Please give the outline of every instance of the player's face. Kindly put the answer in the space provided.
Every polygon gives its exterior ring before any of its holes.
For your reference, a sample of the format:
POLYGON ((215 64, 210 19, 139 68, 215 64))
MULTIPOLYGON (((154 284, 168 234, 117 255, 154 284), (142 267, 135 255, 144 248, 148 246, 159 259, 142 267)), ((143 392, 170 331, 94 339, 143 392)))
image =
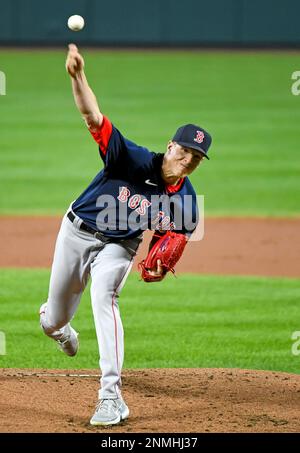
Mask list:
POLYGON ((175 142, 168 142, 168 151, 165 156, 166 156, 168 162, 169 170, 176 176, 180 178, 190 175, 199 165, 203 161, 204 157, 201 153, 193 149, 183 147, 175 142))

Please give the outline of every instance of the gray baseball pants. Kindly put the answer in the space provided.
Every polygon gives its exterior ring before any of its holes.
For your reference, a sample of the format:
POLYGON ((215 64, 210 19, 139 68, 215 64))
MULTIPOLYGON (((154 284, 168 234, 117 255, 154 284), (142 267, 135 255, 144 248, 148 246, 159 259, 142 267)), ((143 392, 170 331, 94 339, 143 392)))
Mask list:
POLYGON ((142 235, 133 239, 124 240, 120 242, 106 242, 96 238, 90 233, 80 230, 81 219, 76 215, 73 223, 64 215, 56 243, 51 274, 45 321, 45 327, 57 330, 65 326, 73 317, 79 304, 81 296, 91 275, 91 299, 100 357, 99 363, 102 374, 100 383, 99 398, 102 399, 119 397, 121 382, 121 373, 124 356, 124 333, 118 305, 118 298, 132 267, 134 257, 142 240, 142 235))

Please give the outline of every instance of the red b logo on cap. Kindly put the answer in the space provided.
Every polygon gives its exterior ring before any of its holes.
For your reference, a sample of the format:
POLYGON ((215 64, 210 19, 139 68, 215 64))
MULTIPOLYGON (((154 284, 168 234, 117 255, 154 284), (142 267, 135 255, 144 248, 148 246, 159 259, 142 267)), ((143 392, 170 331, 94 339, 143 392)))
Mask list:
POLYGON ((195 138, 194 139, 195 142, 199 143, 199 144, 203 142, 205 136, 203 132, 201 131, 197 131, 197 134, 195 138))

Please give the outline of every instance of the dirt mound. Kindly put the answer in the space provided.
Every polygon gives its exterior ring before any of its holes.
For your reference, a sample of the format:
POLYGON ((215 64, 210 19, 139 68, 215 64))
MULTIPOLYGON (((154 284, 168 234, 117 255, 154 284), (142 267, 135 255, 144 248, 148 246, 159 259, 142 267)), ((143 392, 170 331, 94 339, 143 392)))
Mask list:
POLYGON ((169 433, 182 432, 196 433, 209 432, 300 432, 300 376, 286 373, 231 369, 157 369, 125 370, 123 380, 123 395, 130 409, 130 418, 120 425, 107 428, 89 426, 89 419, 93 412, 98 390, 98 370, 27 370, 1 369, 0 374, 0 432, 61 432, 150 433, 165 432, 169 433))

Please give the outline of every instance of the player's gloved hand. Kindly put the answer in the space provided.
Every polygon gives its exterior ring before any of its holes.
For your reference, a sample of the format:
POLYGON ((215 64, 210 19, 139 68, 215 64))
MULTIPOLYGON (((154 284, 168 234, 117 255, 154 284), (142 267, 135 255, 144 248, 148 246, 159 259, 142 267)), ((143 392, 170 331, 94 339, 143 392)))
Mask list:
POLYGON ((150 249, 145 260, 142 261, 138 264, 142 279, 146 282, 153 282, 160 281, 164 278, 168 271, 175 273, 174 268, 175 265, 181 256, 188 240, 185 235, 171 231, 168 231, 162 236, 155 234, 153 236, 157 239, 155 243, 152 239, 150 246, 150 249))
POLYGON ((69 49, 66 61, 66 69, 70 76, 74 78, 75 78, 77 74, 83 70, 84 66, 84 60, 83 58, 79 52, 77 46, 74 44, 69 44, 68 49, 69 47, 69 49))

